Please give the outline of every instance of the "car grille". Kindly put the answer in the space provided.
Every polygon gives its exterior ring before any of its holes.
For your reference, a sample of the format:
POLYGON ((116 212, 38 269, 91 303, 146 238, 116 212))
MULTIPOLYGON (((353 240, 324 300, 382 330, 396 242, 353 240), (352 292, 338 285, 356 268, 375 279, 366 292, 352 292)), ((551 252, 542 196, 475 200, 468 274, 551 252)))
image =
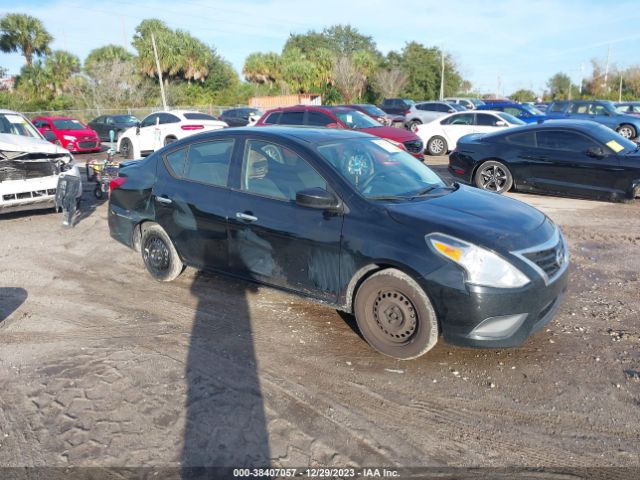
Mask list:
POLYGON ((554 247, 538 251, 522 253, 524 257, 533 263, 545 273, 549 279, 552 279, 561 269, 567 262, 567 254, 566 249, 562 240, 559 240, 554 247))
POLYGON ((46 160, 38 161, 0 160, 0 182, 11 180, 25 180, 49 176, 58 174, 59 172, 55 162, 46 160))
POLYGON ((421 140, 412 140, 404 142, 405 149, 406 148, 409 153, 420 154, 423 150, 423 144, 421 140))
POLYGON ((95 141, 81 141, 77 143, 77 144, 79 148, 96 148, 97 146, 97 142, 95 141))

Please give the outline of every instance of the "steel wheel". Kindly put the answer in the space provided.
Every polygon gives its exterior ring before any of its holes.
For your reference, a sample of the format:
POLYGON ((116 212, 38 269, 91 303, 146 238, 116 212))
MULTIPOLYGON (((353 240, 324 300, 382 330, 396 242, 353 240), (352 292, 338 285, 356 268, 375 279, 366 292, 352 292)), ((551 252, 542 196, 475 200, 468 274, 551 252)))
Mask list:
POLYGON ((184 269, 184 265, 179 257, 177 252, 170 239, 162 227, 156 224, 152 224, 145 226, 142 233, 141 246, 142 260, 148 271, 156 280, 163 281, 170 281, 176 278, 184 269))
POLYGON ((126 138, 122 140, 120 147, 120 152, 123 158, 128 159, 133 159, 133 146, 130 140, 126 138))
POLYGON ((502 163, 495 161, 488 161, 481 165, 478 169, 475 175, 475 182, 476 186, 484 190, 499 193, 503 193, 511 189, 513 182, 513 178, 508 168, 502 163))
POLYGON ((409 341, 416 332, 416 313, 415 308, 409 299, 400 292, 395 290, 390 290, 386 291, 379 291, 377 296, 372 306, 372 313, 376 323, 384 339, 389 342, 401 344, 409 341))

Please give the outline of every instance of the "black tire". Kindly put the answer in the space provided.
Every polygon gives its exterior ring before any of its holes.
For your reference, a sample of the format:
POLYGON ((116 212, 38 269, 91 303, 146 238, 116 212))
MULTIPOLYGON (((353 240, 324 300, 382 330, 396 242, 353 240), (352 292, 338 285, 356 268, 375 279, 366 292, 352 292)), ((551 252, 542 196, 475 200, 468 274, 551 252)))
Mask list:
POLYGON ((164 146, 166 146, 176 141, 177 139, 177 138, 173 136, 169 136, 164 139, 164 146))
POLYGON ((384 355, 403 360, 417 358, 433 348, 437 342, 439 330, 436 314, 426 294, 414 280, 400 270, 390 268, 379 271, 364 281, 357 291, 354 306, 354 311, 359 329, 366 340, 372 347, 384 355))
POLYGON ((474 184, 481 189, 501 194, 510 190, 513 185, 513 176, 507 167, 502 162, 490 160, 483 163, 478 168, 474 176, 474 184))
POLYGON ((446 141, 443 137, 439 136, 432 136, 427 143, 427 150, 430 155, 435 156, 441 156, 446 154, 448 150, 448 145, 446 141))
POLYGON ((413 119, 415 120, 411 120, 407 125, 407 129, 415 133, 417 131, 417 127, 423 124, 422 123, 419 119, 413 119))
POLYGON ((94 191, 94 195, 96 199, 102 199, 104 194, 100 185, 99 185, 95 187, 94 191))
POLYGON ((166 232, 160 225, 153 223, 149 223, 144 226, 141 239, 141 252, 143 263, 153 278, 162 282, 168 282, 173 280, 181 274, 185 267, 180 258, 171 240, 166 232))
POLYGON ((634 126, 627 124, 621 124, 616 130, 620 135, 630 140, 635 139, 637 136, 637 132, 634 126))
POLYGON ((127 159, 128 160, 132 160, 133 158, 133 146, 131 141, 127 138, 126 138, 122 140, 120 147, 120 152, 123 158, 127 159))

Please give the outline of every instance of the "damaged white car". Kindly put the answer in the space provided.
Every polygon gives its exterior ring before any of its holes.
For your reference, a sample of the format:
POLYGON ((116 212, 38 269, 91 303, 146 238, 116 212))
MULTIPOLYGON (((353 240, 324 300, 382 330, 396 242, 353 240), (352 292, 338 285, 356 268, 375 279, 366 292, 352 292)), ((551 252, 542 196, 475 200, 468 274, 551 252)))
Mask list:
POLYGON ((47 141, 25 116, 19 113, 7 110, 0 110, 0 214, 15 211, 45 208, 54 208, 55 195, 59 177, 68 173, 73 174, 78 171, 71 154, 61 147, 47 141))

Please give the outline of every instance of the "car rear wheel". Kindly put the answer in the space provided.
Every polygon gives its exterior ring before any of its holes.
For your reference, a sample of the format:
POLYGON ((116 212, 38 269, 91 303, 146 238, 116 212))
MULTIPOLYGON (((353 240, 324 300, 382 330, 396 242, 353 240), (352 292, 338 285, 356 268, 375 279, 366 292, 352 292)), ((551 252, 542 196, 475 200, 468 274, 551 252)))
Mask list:
POLYGON ((127 138, 126 138, 122 140, 120 147, 120 152, 123 158, 129 160, 133 159, 133 146, 131 141, 127 138))
POLYGON ((420 120, 416 119, 412 120, 408 123, 408 129, 415 133, 417 130, 418 126, 422 125, 422 123, 420 120))
POLYGON ((389 268, 375 273, 364 282, 357 291, 354 308, 357 324, 366 341, 375 349, 381 353, 399 359, 406 360, 419 357, 434 347, 438 338, 438 324, 436 315, 431 303, 424 291, 411 277, 397 269, 389 268))
POLYGON ((185 268, 173 244, 165 230, 158 224, 152 223, 145 226, 142 232, 141 243, 141 249, 142 259, 145 266, 154 279, 164 282, 168 282, 173 280, 179 276, 185 268))
POLYGON ((502 163, 497 161, 487 161, 480 166, 476 172, 474 179, 475 185, 479 188, 501 194, 510 190, 513 185, 513 178, 511 173, 507 167, 502 163))
POLYGON ((428 140, 427 146, 427 150, 430 155, 435 156, 440 156, 446 154, 448 147, 446 140, 440 136, 435 136, 428 140))
POLYGON ((171 143, 175 142, 177 140, 176 137, 172 136, 169 136, 165 138, 164 142, 164 146, 166 146, 170 144, 171 143))
POLYGON ((622 136, 628 139, 632 139, 636 138, 637 134, 636 130, 632 125, 624 124, 619 127, 618 126, 617 132, 622 136))

